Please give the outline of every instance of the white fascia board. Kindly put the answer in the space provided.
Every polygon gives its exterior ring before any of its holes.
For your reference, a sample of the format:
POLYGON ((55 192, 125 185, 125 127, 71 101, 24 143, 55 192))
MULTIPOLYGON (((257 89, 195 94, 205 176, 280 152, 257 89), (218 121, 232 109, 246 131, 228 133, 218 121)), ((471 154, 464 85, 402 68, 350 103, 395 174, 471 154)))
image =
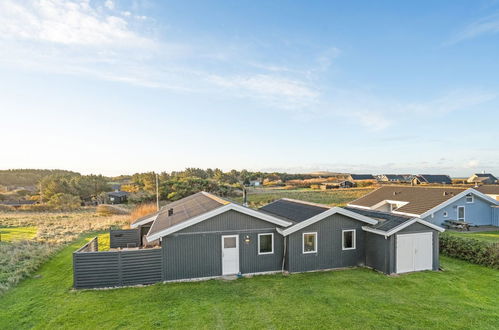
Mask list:
POLYGON ((420 217, 420 214, 406 213, 408 212, 402 212, 394 210, 394 211, 390 212, 394 214, 409 216, 410 217, 420 217))
POLYGON ((374 233, 383 236, 388 237, 411 225, 415 223, 419 223, 438 231, 442 232, 446 230, 443 228, 423 220, 419 218, 414 218, 403 223, 396 227, 395 227, 389 231, 384 231, 378 230, 374 228, 364 226, 361 228, 365 231, 374 233))
POLYGON ((163 237, 206 220, 230 210, 234 210, 241 213, 258 218, 265 221, 272 223, 279 226, 287 227, 293 224, 287 221, 282 220, 272 216, 241 206, 237 204, 229 203, 229 204, 219 207, 213 210, 200 215, 163 230, 147 237, 147 240, 150 242, 155 240, 161 237, 163 237))
POLYGON ((424 218, 451 204, 456 201, 465 196, 468 194, 472 194, 489 202, 494 205, 499 205, 499 201, 495 200, 492 198, 472 188, 470 188, 465 190, 444 202, 429 210, 420 215, 421 218, 424 218))
POLYGON ((158 212, 138 222, 136 222, 130 225, 130 226, 132 229, 137 228, 137 227, 148 223, 151 222, 155 221, 159 213, 158 212))
POLYGON ((336 214, 341 214, 348 217, 374 225, 378 223, 378 221, 373 219, 356 213, 339 207, 334 207, 321 213, 304 221, 298 223, 282 231, 282 235, 286 236, 306 227, 323 219, 329 216, 336 214))
POLYGON ((372 210, 371 207, 363 206, 352 204, 347 204, 348 207, 358 208, 361 209, 372 210))

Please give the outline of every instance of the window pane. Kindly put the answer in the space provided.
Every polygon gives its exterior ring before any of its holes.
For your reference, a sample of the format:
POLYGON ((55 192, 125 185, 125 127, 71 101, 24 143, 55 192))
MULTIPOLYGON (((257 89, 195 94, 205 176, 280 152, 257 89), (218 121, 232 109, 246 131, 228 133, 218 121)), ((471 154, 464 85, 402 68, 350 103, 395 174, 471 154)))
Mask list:
POLYGON ((353 236, 354 232, 352 231, 345 231, 347 232, 343 232, 343 247, 346 248, 353 248, 353 236))
POLYGON ((259 251, 261 253, 269 253, 273 252, 272 249, 272 235, 270 234, 266 234, 264 235, 260 235, 259 238, 260 242, 259 251))
POLYGON ((305 252, 314 251, 316 250, 316 235, 314 234, 305 234, 304 237, 304 250, 305 252))
POLYGON ((224 237, 224 248, 236 248, 236 237, 224 237))

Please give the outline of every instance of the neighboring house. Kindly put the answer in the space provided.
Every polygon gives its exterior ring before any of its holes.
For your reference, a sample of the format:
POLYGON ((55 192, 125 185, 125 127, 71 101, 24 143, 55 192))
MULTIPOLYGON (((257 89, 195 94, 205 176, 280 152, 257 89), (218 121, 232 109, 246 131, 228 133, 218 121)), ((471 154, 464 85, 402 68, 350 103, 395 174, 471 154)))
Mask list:
POLYGON ((499 185, 483 185, 475 188, 474 189, 479 191, 484 194, 485 194, 494 199, 499 201, 499 185))
POLYGON ((468 184, 469 183, 473 183, 488 184, 494 184, 498 182, 498 179, 493 175, 489 173, 476 173, 472 175, 467 179, 468 184))
POLYGON ((452 182, 451 178, 447 175, 437 175, 423 174, 419 174, 421 175, 417 175, 412 178, 412 184, 416 185, 421 184, 452 184, 452 182))
POLYGON ((369 210, 392 213, 392 214, 419 218, 436 225, 442 226, 445 220, 456 220, 465 221, 477 225, 492 225, 499 226, 499 201, 495 200, 489 196, 475 189, 453 188, 421 187, 393 186, 384 186, 348 204, 349 207, 365 210, 369 210))
POLYGON ((320 189, 323 190, 335 189, 340 188, 351 188, 355 186, 355 183, 351 181, 345 180, 339 180, 337 181, 333 181, 325 182, 320 185, 320 189))
POLYGON ((376 179, 373 175, 369 174, 350 174, 348 178, 348 180, 353 181, 376 181, 376 179))
POLYGON ((127 202, 128 194, 130 193, 123 191, 112 191, 114 192, 109 192, 107 193, 108 199, 110 204, 122 204, 127 202))
POLYGON ((409 182, 410 180, 409 181, 407 180, 405 175, 391 174, 382 174, 377 176, 377 180, 381 182, 389 182, 396 183, 409 182))
POLYGON ((78 288, 118 286, 169 281, 203 279, 228 275, 273 273, 286 271, 290 273, 362 266, 367 266, 388 274, 438 269, 438 234, 442 229, 423 220, 386 214, 365 215, 358 211, 287 199, 281 199, 256 210, 251 209, 204 192, 200 192, 167 205, 158 212, 137 220, 133 223, 130 236, 126 231, 112 231, 110 246, 121 249, 98 252, 98 242, 94 240, 74 253, 74 286, 78 288), (159 246, 147 249, 146 245, 155 241, 159 246), (130 248, 138 243, 140 248, 130 248))
POLYGON ((249 182, 249 186, 257 187, 261 185, 261 180, 250 180, 249 182))

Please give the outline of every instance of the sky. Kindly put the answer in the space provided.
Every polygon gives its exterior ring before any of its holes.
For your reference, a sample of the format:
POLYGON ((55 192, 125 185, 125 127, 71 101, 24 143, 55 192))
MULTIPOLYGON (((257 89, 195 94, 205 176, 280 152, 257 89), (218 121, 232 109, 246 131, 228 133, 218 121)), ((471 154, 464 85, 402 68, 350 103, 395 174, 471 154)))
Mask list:
POLYGON ((302 172, 324 170, 358 173, 444 173, 459 177, 482 171, 499 173, 499 1, 256 1, 48 0, 1 0, 0 10, 0 168, 54 168, 109 175, 130 174, 135 172, 180 170, 186 167, 302 172))

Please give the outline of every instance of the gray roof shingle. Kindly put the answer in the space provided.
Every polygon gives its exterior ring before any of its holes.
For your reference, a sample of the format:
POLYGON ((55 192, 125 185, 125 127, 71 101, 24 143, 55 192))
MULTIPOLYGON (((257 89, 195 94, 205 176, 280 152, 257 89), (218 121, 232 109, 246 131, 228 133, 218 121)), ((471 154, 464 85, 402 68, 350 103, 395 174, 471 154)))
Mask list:
POLYGON ((294 222, 300 222, 312 217, 325 211, 331 208, 325 205, 310 203, 303 201, 289 199, 283 198, 270 203, 260 208, 259 210, 272 215, 281 217, 290 220, 294 222))

